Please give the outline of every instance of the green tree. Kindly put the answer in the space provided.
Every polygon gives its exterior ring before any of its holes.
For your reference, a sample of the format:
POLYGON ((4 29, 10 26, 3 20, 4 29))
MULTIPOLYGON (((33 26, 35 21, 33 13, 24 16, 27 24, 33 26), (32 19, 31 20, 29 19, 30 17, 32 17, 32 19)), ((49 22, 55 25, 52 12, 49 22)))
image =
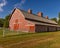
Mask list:
POLYGON ((60 18, 58 21, 58 25, 60 25, 60 18))
POLYGON ((60 25, 60 11, 58 15, 59 20, 58 21, 58 25, 60 25))
POLYGON ((60 13, 59 11, 58 17, 60 20, 60 13))
POLYGON ((0 27, 3 27, 4 23, 4 19, 2 18, 0 18, 0 27))
POLYGON ((51 18, 51 20, 55 21, 56 22, 57 22, 57 18, 51 18))
POLYGON ((9 26, 10 14, 5 17, 4 26, 6 28, 10 27, 9 26))

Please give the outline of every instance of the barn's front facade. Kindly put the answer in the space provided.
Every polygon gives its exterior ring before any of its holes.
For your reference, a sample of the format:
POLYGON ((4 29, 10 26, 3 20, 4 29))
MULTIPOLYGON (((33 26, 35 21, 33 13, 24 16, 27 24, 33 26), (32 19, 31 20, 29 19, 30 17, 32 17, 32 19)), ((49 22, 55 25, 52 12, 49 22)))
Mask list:
POLYGON ((29 9, 28 12, 15 8, 12 13, 10 20, 9 25, 10 30, 17 30, 27 32, 43 32, 47 31, 45 32, 50 31, 55 31, 60 30, 60 28, 57 24, 57 23, 51 20, 50 21, 46 15, 45 19, 43 16, 43 13, 39 12, 38 13, 37 15, 33 14, 32 15, 32 10, 29 9))

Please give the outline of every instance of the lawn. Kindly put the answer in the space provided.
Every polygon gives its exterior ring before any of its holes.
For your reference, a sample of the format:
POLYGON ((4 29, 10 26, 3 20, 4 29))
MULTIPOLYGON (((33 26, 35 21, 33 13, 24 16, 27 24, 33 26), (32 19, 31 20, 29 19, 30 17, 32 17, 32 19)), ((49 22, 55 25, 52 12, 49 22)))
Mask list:
MULTIPOLYGON (((60 31, 55 31, 57 32, 50 32, 36 33, 26 33, 13 35, 9 35, 4 37, 0 37, 0 48, 60 48, 60 31)), ((1 31, 0 30, 0 32, 1 32, 1 31)), ((0 35, 1 35, 1 34, 0 33, 0 35)))

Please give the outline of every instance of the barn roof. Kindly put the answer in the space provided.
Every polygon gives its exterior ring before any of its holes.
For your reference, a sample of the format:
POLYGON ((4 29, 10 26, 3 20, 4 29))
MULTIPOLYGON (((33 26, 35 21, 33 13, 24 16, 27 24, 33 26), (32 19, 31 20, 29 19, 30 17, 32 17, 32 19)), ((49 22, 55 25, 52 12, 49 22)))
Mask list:
POLYGON ((56 22, 49 19, 47 19, 43 17, 39 17, 38 15, 32 14, 29 13, 23 10, 19 10, 22 12, 26 19, 29 19, 38 21, 47 23, 54 24, 58 24, 56 22))

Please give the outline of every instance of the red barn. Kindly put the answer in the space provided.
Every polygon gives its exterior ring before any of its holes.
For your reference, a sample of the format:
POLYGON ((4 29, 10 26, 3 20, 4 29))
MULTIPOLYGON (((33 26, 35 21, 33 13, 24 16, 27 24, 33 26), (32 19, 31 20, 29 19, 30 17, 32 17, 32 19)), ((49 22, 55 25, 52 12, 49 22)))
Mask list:
POLYGON ((32 15, 32 10, 29 9, 27 13, 26 11, 15 8, 12 13, 9 24, 10 30, 17 30, 27 32, 37 32, 50 31, 56 31, 57 29, 57 23, 53 21, 48 19, 48 17, 47 15, 44 19, 43 15, 44 14, 40 12, 39 11, 37 15, 33 14, 32 15))

